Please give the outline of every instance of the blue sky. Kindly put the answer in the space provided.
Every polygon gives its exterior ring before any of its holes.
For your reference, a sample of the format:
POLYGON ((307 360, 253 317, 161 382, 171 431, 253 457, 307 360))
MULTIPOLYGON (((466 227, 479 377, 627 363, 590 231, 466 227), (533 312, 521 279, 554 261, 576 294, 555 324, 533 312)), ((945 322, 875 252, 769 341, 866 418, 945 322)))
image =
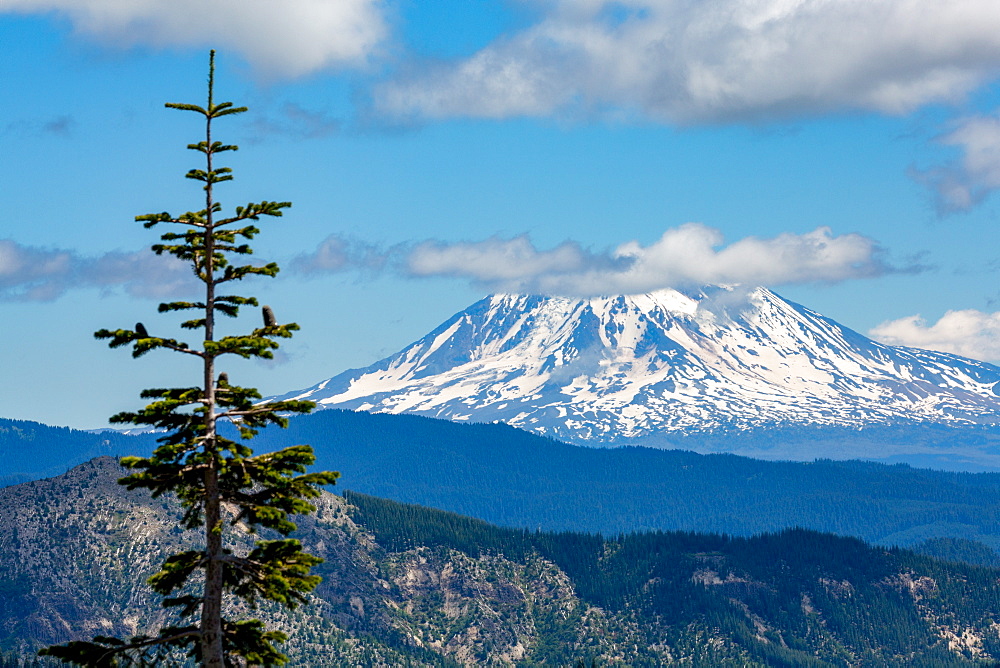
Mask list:
POLYGON ((218 49, 217 94, 251 110, 217 125, 217 136, 242 148, 228 160, 237 178, 217 191, 224 206, 262 199, 292 200, 287 217, 264 226, 256 254, 284 266, 279 278, 245 286, 302 329, 273 364, 235 363, 232 379, 274 394, 298 388, 393 353, 491 290, 524 290, 580 295, 723 282, 760 284, 883 341, 941 349, 991 361, 1000 361, 1000 219, 1000 14, 993 0, 716 0, 710 3, 675 0, 380 0, 195 1, 5 0, 0 6, 0 83, 0 189, 6 209, 0 234, 0 307, 5 315, 0 416, 81 427, 102 427, 111 413, 136 407, 141 388, 191 382, 198 370, 166 354, 135 360, 92 339, 95 329, 143 323, 162 332, 176 326, 155 309, 160 298, 184 293, 185 275, 144 251, 157 237, 132 220, 140 213, 197 209, 200 190, 182 175, 197 164, 185 145, 200 139, 197 118, 163 108, 163 102, 201 102, 209 47, 218 49))

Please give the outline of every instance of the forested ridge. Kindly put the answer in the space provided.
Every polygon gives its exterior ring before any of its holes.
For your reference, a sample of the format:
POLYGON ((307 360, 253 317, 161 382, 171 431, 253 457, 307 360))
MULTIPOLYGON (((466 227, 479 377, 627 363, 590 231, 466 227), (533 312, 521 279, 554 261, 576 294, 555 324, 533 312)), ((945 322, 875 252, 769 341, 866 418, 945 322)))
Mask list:
POLYGON ((90 432, 72 429, 67 427, 51 426, 31 421, 0 418, 0 487, 61 474, 73 467, 94 457, 104 455, 119 456, 149 451, 154 447, 154 437, 150 435, 131 436, 112 430, 90 432))
MULTIPOLYGON (((821 658, 846 665, 875 665, 885 662, 901 665, 960 665, 928 625, 929 608, 921 609, 923 597, 939 599, 941 617, 981 619, 994 628, 1000 602, 995 570, 942 563, 903 549, 879 549, 857 540, 797 529, 748 538, 686 532, 652 532, 605 537, 567 532, 548 533, 506 529, 461 516, 358 494, 346 494, 355 519, 374 533, 376 540, 390 550, 412 549, 416 545, 448 547, 473 556, 496 552, 518 561, 536 553, 566 572, 583 600, 612 612, 635 611, 672 629, 703 621, 732 638, 768 665, 809 665, 821 658), (817 634, 828 635, 823 653, 814 648, 817 634), (768 631, 767 620, 781 620, 768 631)), ((983 655, 998 656, 1000 637, 994 629, 989 642, 980 646, 983 655)))
MULTIPOLYGON (((267 429, 256 441, 257 450, 266 451, 298 443, 312 443, 318 457, 316 468, 342 471, 339 488, 448 510, 506 526, 612 534, 648 530, 681 530, 750 535, 798 526, 862 539, 882 545, 917 546, 937 539, 934 555, 990 564, 993 553, 980 548, 1000 549, 1000 474, 948 472, 860 461, 770 462, 726 454, 702 455, 686 451, 630 447, 595 449, 568 445, 499 424, 461 424, 413 416, 371 414, 329 410, 293 419, 287 431, 267 429), (943 551, 942 537, 962 541, 943 551)), ((2 471, 18 480, 56 474, 94 454, 141 454, 150 450, 153 435, 127 436, 113 432, 91 433, 0 419, 0 451, 8 453, 2 471)))
MULTIPOLYGON (((325 493, 316 516, 302 517, 296 537, 326 561, 316 570, 324 578, 306 606, 292 612, 264 606, 259 613, 292 636, 285 649, 296 666, 370 666, 539 665, 718 666, 988 666, 1000 653, 1000 571, 933 559, 904 550, 874 547, 856 539, 796 529, 750 537, 694 532, 643 532, 609 536, 501 527, 456 514, 349 492, 343 497, 325 493)), ((177 524, 179 510, 172 502, 125 490, 113 481, 122 472, 111 458, 99 458, 58 477, 0 489, 0 657, 27 656, 34 647, 102 632, 132 634, 164 620, 144 582, 162 555, 191 539, 177 524)))
POLYGON ((341 487, 394 500, 449 510, 504 526, 610 533, 650 530, 685 530, 750 535, 800 526, 888 545, 912 546, 932 537, 964 538, 1000 549, 1000 474, 947 472, 862 461, 771 462, 726 454, 702 455, 687 451, 631 447, 607 449, 579 447, 532 435, 502 424, 461 424, 413 416, 374 414, 328 410, 293 420, 288 431, 267 430, 262 441, 270 448, 297 442, 313 443, 320 467, 342 470, 341 487))

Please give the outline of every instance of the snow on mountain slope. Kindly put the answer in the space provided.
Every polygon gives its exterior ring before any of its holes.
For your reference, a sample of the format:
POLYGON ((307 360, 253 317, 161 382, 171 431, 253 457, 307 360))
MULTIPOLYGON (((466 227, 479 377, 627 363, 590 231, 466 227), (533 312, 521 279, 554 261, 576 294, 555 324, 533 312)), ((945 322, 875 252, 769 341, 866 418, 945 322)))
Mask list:
POLYGON ((797 425, 850 426, 917 423, 1000 424, 1000 367, 948 354, 879 344, 808 309, 785 300, 766 289, 710 288, 688 294, 670 289, 642 295, 585 299, 497 294, 481 300, 397 354, 364 369, 347 371, 310 388, 279 397, 314 400, 320 407, 424 415, 455 420, 500 421, 570 442, 597 444, 626 442, 657 435, 797 425))

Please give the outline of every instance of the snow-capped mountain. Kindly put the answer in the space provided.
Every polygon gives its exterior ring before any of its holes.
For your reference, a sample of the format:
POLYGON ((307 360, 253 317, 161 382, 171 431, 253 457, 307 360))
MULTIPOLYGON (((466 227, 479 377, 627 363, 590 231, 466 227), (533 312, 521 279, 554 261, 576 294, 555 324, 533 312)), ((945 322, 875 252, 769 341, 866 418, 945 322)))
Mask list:
POLYGON ((312 387, 279 397, 314 400, 320 407, 424 415, 455 420, 502 421, 527 430, 576 443, 602 444, 645 441, 678 433, 728 432, 763 426, 815 425, 852 427, 922 423, 966 425, 1000 425, 1000 367, 943 353, 880 344, 765 289, 708 288, 694 293, 667 290, 641 295, 585 299, 497 294, 481 300, 402 351, 364 369, 347 371, 312 387))

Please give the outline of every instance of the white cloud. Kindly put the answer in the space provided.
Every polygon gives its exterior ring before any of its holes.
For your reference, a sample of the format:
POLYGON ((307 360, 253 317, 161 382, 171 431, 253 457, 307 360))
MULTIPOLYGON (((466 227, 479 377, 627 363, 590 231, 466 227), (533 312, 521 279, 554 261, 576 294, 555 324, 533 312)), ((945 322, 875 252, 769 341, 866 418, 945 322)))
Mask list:
POLYGON ((957 161, 925 171, 913 170, 914 177, 935 190, 938 210, 943 213, 969 210, 1000 186, 1000 116, 981 116, 966 119, 959 123, 956 128, 937 140, 942 144, 959 148, 962 155, 957 161))
POLYGON ((189 263, 168 255, 158 256, 146 250, 131 252, 110 252, 96 258, 82 258, 78 261, 75 279, 80 287, 94 286, 104 289, 122 287, 131 296, 157 299, 190 293, 198 284, 189 263))
POLYGON ((327 237, 314 252, 297 256, 291 261, 291 269, 303 274, 310 275, 354 270, 381 271, 393 255, 392 251, 384 251, 375 245, 352 238, 346 238, 335 234, 327 237))
POLYGON ((714 284, 775 285, 816 282, 833 282, 880 275, 890 270, 881 259, 882 251, 872 239, 856 234, 835 236, 825 226, 803 235, 786 233, 771 239, 748 237, 723 247, 723 235, 717 230, 695 222, 665 231, 658 241, 646 246, 632 240, 606 253, 589 253, 573 242, 566 242, 552 250, 538 251, 525 236, 509 240, 490 239, 484 242, 451 244, 431 243, 417 245, 405 260, 408 272, 420 276, 440 275, 463 276, 494 290, 579 295, 641 293, 667 287, 714 284))
POLYGON ((93 258, 83 257, 72 251, 25 246, 9 240, 0 240, 0 301, 49 301, 59 297, 71 289, 96 288, 103 290, 122 288, 129 294, 139 297, 160 298, 178 294, 194 285, 195 280, 190 267, 186 263, 169 256, 156 256, 148 251, 130 252, 113 252, 93 258))
POLYGON ((971 310, 948 311, 937 322, 930 325, 920 316, 916 315, 885 322, 870 330, 869 336, 884 343, 936 350, 987 361, 1000 361, 1000 313, 987 313, 971 310))
POLYGON ((615 263, 611 258, 586 252, 578 243, 568 241, 551 250, 539 251, 525 235, 511 239, 493 238, 480 242, 447 243, 430 241, 417 244, 407 255, 404 262, 407 272, 415 276, 454 276, 473 279, 478 282, 501 285, 509 283, 516 285, 524 281, 533 281, 541 277, 576 275, 599 269, 607 269, 615 263))
POLYGON ((20 295, 27 299, 53 299, 65 290, 62 286, 72 272, 75 259, 72 254, 66 251, 50 250, 22 246, 10 240, 0 240, 0 295, 20 295))
POLYGON ((456 242, 428 241, 399 245, 385 251, 330 237, 314 253, 297 259, 293 266, 306 273, 385 268, 406 276, 419 277, 445 276, 465 279, 490 291, 571 295, 624 294, 642 293, 668 287, 714 284, 779 285, 818 282, 832 282, 871 277, 902 270, 891 267, 883 259, 884 252, 874 240, 858 234, 833 235, 825 226, 805 234, 786 233, 770 239, 747 237, 725 246, 721 232, 701 224, 691 223, 665 231, 659 239, 646 247, 634 240, 602 252, 591 251, 569 240, 550 250, 539 250, 526 236, 504 239, 496 237, 477 242, 456 242))
POLYGON ((1000 73, 1000 15, 994 0, 714 0, 710 2, 680 2, 676 0, 534 0, 544 14, 538 23, 516 34, 505 36, 464 60, 423 66, 380 87, 375 94, 376 106, 388 114, 416 118, 537 116, 578 111, 589 113, 636 113, 653 119, 684 123, 751 120, 861 108, 891 114, 904 113, 932 101, 955 100, 1000 73))
POLYGON ((210 47, 241 53, 254 68, 268 76, 298 76, 329 67, 362 66, 386 38, 388 31, 381 0, 156 0, 3 0, 0 11, 25 13, 54 12, 69 18, 76 32, 121 46, 149 45, 161 47, 182 46, 210 47))

